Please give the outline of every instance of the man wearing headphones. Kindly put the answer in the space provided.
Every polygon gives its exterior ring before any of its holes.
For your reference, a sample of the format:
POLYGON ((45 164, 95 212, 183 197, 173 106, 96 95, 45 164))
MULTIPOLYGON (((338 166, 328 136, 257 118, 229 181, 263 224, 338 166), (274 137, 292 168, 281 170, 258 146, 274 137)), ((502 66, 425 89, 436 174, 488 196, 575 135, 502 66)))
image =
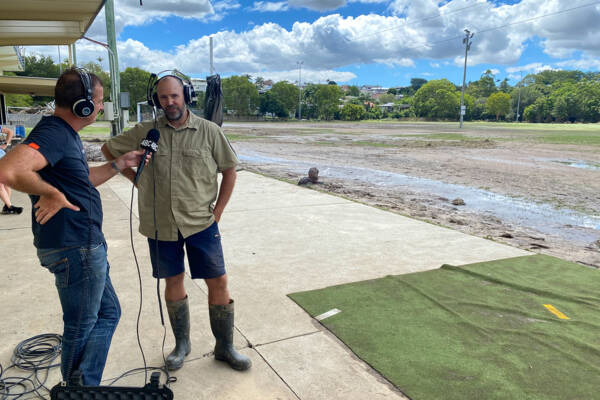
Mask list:
POLYGON ((93 74, 75 68, 66 70, 59 78, 55 88, 55 115, 43 117, 25 140, 0 160, 0 182, 20 191, 29 193, 32 201, 32 227, 34 242, 41 265, 53 273, 63 313, 64 328, 61 357, 61 370, 64 381, 95 385, 100 383, 112 337, 121 313, 119 302, 110 280, 105 241, 102 231, 102 209, 100 195, 96 188, 122 170, 138 164, 144 154, 141 150, 130 152, 109 163, 96 167, 89 168, 78 131, 94 122, 99 111, 103 109, 103 88, 99 79, 93 74))
MULTIPOLYGON (((165 113, 158 121, 142 123, 121 135, 113 138, 102 147, 102 152, 108 160, 138 147, 150 129, 156 126, 160 131, 160 142, 153 160, 140 176, 138 183, 138 203, 141 233, 148 238, 154 277, 166 279, 165 296, 169 317, 177 344, 166 360, 166 367, 171 370, 180 368, 191 349, 188 297, 184 285, 184 244, 186 249, 192 279, 204 279, 208 288, 208 303, 211 328, 216 340, 214 355, 217 360, 224 361, 237 370, 247 370, 252 365, 249 358, 237 352, 233 345, 234 317, 234 304, 229 295, 218 223, 234 188, 238 158, 218 126, 193 114, 188 108, 193 96, 193 88, 186 78, 175 71, 169 71, 170 75, 163 76, 150 86, 148 102, 162 109, 165 113), (223 181, 219 189, 217 178, 220 171, 223 181)), ((135 171, 123 172, 134 182, 135 171)))

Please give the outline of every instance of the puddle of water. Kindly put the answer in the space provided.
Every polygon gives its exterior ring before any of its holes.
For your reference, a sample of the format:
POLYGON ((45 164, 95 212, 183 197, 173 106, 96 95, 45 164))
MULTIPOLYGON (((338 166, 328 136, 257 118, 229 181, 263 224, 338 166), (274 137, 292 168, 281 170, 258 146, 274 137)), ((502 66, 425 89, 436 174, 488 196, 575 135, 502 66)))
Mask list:
POLYGON ((544 233, 559 236, 565 239, 587 245, 600 237, 600 216, 589 215, 566 209, 557 209, 548 204, 539 204, 511 198, 503 195, 480 189, 433 180, 379 170, 360 167, 318 164, 320 163, 284 159, 266 156, 256 153, 239 154, 240 160, 252 164, 282 164, 301 176, 306 175, 308 168, 316 165, 320 170, 320 176, 341 179, 353 179, 363 182, 384 187, 404 187, 412 191, 424 192, 451 199, 459 197, 465 201, 467 210, 492 215, 504 221, 517 225, 532 228, 544 233))
POLYGON ((552 160, 553 162, 563 164, 572 167, 584 169, 596 170, 600 170, 600 163, 596 163, 578 160, 552 160))

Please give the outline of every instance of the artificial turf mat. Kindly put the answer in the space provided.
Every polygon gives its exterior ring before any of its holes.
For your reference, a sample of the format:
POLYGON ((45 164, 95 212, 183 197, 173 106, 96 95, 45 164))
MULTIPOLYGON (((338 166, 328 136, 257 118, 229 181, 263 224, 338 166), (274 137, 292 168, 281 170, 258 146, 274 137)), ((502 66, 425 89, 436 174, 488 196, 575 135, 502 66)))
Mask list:
POLYGON ((317 316, 337 307, 342 312, 320 321, 357 354, 413 400, 491 399, 579 399, 600 399, 600 271, 544 255, 534 255, 455 267, 446 264, 439 269, 342 285, 288 295, 311 315, 317 316), (553 307, 554 314, 545 305, 553 307))

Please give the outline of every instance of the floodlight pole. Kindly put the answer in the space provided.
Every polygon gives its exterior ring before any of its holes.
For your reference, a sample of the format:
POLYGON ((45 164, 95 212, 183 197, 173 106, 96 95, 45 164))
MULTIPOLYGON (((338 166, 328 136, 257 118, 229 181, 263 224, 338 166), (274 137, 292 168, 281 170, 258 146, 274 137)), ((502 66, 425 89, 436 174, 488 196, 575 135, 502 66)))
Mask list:
POLYGON ((299 68, 299 78, 298 82, 299 92, 299 96, 298 108, 299 110, 298 115, 298 120, 301 121, 301 96, 302 92, 301 79, 301 68, 303 64, 303 61, 298 61, 297 64, 299 68))
POLYGON ((213 38, 211 35, 209 38, 210 56, 210 73, 211 77, 214 73, 213 58, 213 38))
POLYGON ((522 70, 520 73, 520 77, 518 93, 518 100, 516 114, 516 118, 515 122, 519 122, 519 118, 520 100, 520 93, 522 85, 522 70))
POLYGON ((475 33, 471 33, 468 29, 464 29, 466 35, 463 40, 463 44, 465 44, 464 70, 463 75, 463 79, 461 95, 460 110, 460 128, 464 127, 463 126, 463 116, 466 111, 464 105, 464 96, 466 76, 467 60, 467 54, 471 44, 470 38, 471 39, 475 33))

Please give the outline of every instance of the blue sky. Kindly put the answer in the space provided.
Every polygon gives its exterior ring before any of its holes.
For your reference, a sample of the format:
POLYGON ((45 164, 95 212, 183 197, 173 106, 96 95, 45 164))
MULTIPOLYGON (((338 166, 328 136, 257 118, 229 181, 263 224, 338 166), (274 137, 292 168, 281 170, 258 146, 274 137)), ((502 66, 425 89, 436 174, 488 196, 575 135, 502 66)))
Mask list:
MULTIPOLYGON (((465 28, 475 33, 469 55, 467 81, 477 80, 489 68, 500 80, 508 77, 514 86, 520 76, 546 69, 577 69, 594 72, 600 69, 600 1, 586 0, 448 0, 440 2, 433 0, 290 0, 284 1, 192 0, 143 0, 143 6, 136 0, 114 0, 118 40, 120 69, 133 65, 153 72, 174 67, 192 76, 203 77, 209 74, 208 49, 209 36, 214 36, 214 67, 223 77, 242 74, 292 82, 298 81, 297 61, 302 61, 302 81, 318 83, 333 80, 341 84, 395 86, 406 86, 414 76, 428 80, 446 78, 457 84, 461 84, 464 58, 463 32, 465 28)), ((78 62, 106 58, 103 49, 84 40, 77 43, 78 62)), ((104 14, 100 14, 87 35, 106 42, 104 14)), ((45 48, 41 52, 55 56, 57 49, 45 48)))

